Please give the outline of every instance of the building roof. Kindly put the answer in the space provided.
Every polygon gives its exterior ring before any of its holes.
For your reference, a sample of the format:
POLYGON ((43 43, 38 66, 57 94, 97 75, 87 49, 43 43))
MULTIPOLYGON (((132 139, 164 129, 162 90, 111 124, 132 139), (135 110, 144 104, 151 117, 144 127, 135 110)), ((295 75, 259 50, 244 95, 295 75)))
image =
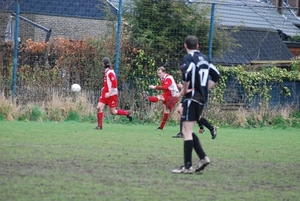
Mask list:
POLYGON ((291 22, 296 25, 300 25, 300 18, 298 17, 297 17, 296 13, 296 9, 293 9, 289 4, 285 3, 284 4, 284 8, 286 8, 282 10, 283 12, 283 16, 291 22))
MULTIPOLYGON (((236 41, 237 46, 233 47, 230 51, 224 49, 221 54, 222 56, 213 55, 212 61, 219 64, 228 65, 249 64, 254 61, 268 61, 291 60, 294 56, 282 40, 285 35, 291 36, 300 34, 300 29, 297 27, 283 15, 278 13, 275 6, 262 0, 208 0, 205 6, 210 6, 211 2, 215 4, 214 17, 215 15, 215 24, 222 25, 217 27, 223 27, 236 41), (237 27, 238 32, 232 31, 233 27, 237 27)), ((189 0, 190 3, 199 3, 198 5, 203 6, 203 0, 189 0)))
MULTIPOLYGON (((20 14, 34 14, 51 15, 56 16, 73 17, 84 18, 95 19, 99 19, 104 20, 107 15, 105 9, 108 4, 111 13, 117 15, 118 10, 114 5, 107 1, 106 0, 107 4, 103 1, 95 0, 42 0, 44 1, 36 0, 20 0, 20 14)), ((15 3, 10 6, 10 10, 14 13, 16 5, 15 3)))
MULTIPOLYGON (((218 23, 225 26, 242 26, 254 28, 265 28, 269 29, 280 30, 287 35, 291 36, 293 35, 300 34, 300 29, 295 26, 292 22, 288 20, 285 16, 278 13, 275 6, 262 0, 208 0, 207 4, 208 3, 215 3, 215 18, 218 23)), ((203 3, 203 0, 189 0, 189 2, 194 3, 203 3)))
POLYGON ((240 44, 237 46, 232 48, 231 51, 225 50, 222 51, 222 56, 213 56, 212 61, 219 64, 226 65, 249 64, 253 61, 268 61, 289 60, 294 57, 294 56, 282 40, 277 32, 272 29, 263 29, 244 27, 246 28, 241 28, 236 32, 231 32, 232 28, 229 27, 224 30, 230 33, 232 37, 236 40, 235 44, 240 44))

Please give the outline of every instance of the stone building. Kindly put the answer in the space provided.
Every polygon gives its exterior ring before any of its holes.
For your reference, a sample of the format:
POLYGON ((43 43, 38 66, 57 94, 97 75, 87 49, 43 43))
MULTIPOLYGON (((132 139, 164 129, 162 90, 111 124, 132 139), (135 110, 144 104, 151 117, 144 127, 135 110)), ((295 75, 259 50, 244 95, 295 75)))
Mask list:
MULTIPOLYGON (((41 0, 37 1, 29 0, 22 0, 20 3, 19 38, 22 40, 31 39, 34 41, 45 41, 48 32, 42 29, 42 27, 51 31, 50 39, 59 37, 68 38, 72 40, 80 40, 88 36, 95 38, 101 35, 107 34, 110 28, 115 26, 116 22, 115 22, 117 14, 117 8, 108 1, 90 0, 89 1, 67 0, 62 1, 56 0, 49 1, 41 0)), ((0 11, 0 40, 5 40, 5 31, 11 18, 15 19, 13 14, 16 10, 16 2, 11 0, 12 1, 2 1, 0 11)))

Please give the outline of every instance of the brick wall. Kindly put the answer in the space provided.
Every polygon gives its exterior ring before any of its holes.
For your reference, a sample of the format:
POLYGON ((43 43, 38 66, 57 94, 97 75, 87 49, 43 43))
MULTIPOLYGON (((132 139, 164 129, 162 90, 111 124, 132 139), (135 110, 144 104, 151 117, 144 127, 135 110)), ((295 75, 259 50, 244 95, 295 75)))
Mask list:
MULTIPOLYGON (((288 0, 288 4, 293 7, 297 7, 297 1, 299 0, 288 0)), ((279 0, 270 0, 271 3, 276 6, 279 0)), ((285 1, 283 0, 282 0, 283 2, 285 1)))
MULTIPOLYGON (((79 40, 83 39, 87 36, 90 36, 94 38, 108 33, 107 22, 102 20, 83 19, 77 18, 64 17, 52 16, 40 15, 36 15, 35 22, 47 28, 52 30, 50 38, 55 38, 60 37, 67 38, 75 40, 79 40)), ((34 40, 37 41, 41 40, 45 40, 46 32, 36 27, 35 32, 34 40)))
POLYGON ((292 6, 293 7, 297 7, 297 0, 288 0, 288 4, 292 6))
MULTIPOLYGON (((21 14, 21 16, 26 18, 48 29, 52 30, 50 38, 54 38, 59 37, 67 38, 75 40, 81 40, 88 36, 95 38, 101 35, 109 34, 109 30, 107 25, 107 21, 90 19, 84 19, 67 17, 51 16, 43 15, 25 14, 21 14)), ((24 21, 20 19, 20 25, 19 36, 21 39, 23 41, 29 38, 35 41, 44 41, 46 37, 46 32, 39 28, 24 21)), ((1 12, 0 15, 0 40, 4 40, 5 36, 5 30, 10 17, 10 13, 5 13, 1 12)))

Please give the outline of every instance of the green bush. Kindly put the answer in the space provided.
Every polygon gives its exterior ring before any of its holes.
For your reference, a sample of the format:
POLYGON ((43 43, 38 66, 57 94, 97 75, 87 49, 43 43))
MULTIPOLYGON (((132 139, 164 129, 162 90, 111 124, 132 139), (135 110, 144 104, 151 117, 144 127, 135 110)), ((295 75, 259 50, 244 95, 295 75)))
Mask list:
POLYGON ((40 107, 38 106, 34 106, 32 109, 31 113, 31 117, 30 120, 33 121, 38 121, 42 119, 43 119, 43 113, 40 107))
POLYGON ((67 117, 66 121, 73 121, 80 122, 81 120, 81 118, 78 112, 76 111, 71 110, 69 113, 68 117, 67 117))
POLYGON ((1 113, 0 114, 0 121, 4 121, 5 119, 4 115, 1 113))

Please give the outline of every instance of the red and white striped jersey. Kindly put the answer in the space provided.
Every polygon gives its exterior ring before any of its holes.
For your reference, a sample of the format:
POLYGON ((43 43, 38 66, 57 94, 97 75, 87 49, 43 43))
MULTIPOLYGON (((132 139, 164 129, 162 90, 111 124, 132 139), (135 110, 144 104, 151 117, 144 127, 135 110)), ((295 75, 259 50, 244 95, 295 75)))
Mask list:
POLYGON ((111 68, 106 68, 105 71, 105 73, 103 87, 103 92, 101 93, 106 93, 110 91, 111 91, 110 96, 117 95, 118 93, 117 85, 117 81, 115 73, 113 69, 111 68))
POLYGON ((156 89, 165 91, 163 93, 169 96, 171 96, 175 97, 178 92, 179 94, 179 91, 177 87, 177 85, 173 77, 174 76, 168 75, 170 74, 165 74, 165 75, 161 80, 161 84, 162 84, 161 86, 157 86, 156 89))

